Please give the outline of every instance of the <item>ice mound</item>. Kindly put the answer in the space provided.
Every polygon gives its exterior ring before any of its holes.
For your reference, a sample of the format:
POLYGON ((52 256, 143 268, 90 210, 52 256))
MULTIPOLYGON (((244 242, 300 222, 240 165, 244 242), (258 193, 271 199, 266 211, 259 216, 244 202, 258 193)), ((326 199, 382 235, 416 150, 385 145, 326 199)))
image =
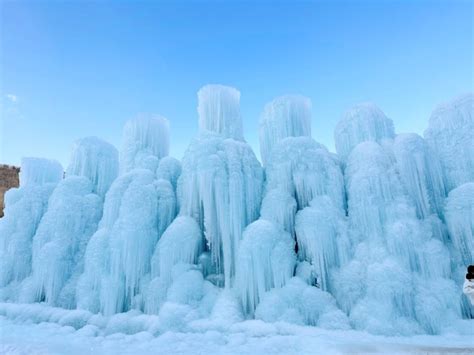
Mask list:
POLYGON ((54 160, 45 159, 41 158, 33 158, 22 158, 21 164, 20 175, 20 186, 25 187, 31 185, 40 185, 50 183, 56 183, 62 180, 64 174, 62 165, 54 160))
POLYGON ((428 143, 440 160, 442 165, 448 191, 464 183, 474 181, 474 94, 468 94, 453 100, 451 102, 441 105, 434 110, 429 120, 429 127, 424 131, 424 136, 428 143))
POLYGON ((282 288, 293 275, 295 265, 294 242, 290 235, 271 222, 262 219, 252 223, 245 229, 238 256, 235 287, 240 296, 244 312, 249 315, 252 316, 257 305, 265 292, 273 288, 282 288))
POLYGON ((263 295, 262 301, 257 307, 254 318, 269 322, 283 321, 296 324, 317 326, 322 328, 331 329, 349 329, 350 325, 347 317, 342 311, 338 309, 335 300, 330 294, 319 289, 308 285, 298 277, 292 277, 284 287, 271 290, 263 295))
POLYGON ((361 142, 370 141, 380 143, 386 139, 392 139, 394 136, 394 128, 392 120, 386 117, 384 113, 375 105, 371 103, 364 103, 355 106, 346 112, 336 126, 334 135, 336 148, 338 155, 345 161, 354 147, 361 142))
POLYGON ((72 150, 70 163, 65 176, 83 176, 88 178, 93 184, 93 191, 103 198, 112 183, 118 175, 118 151, 114 146, 96 137, 86 137, 75 142, 72 150))
POLYGON ((266 165, 272 150, 276 143, 287 137, 311 136, 311 101, 304 96, 292 95, 278 97, 266 105, 260 120, 259 125, 260 148, 263 165, 266 165))
POLYGON ((301 209, 309 205, 309 203, 314 197, 324 195, 329 195, 337 207, 344 208, 345 202, 345 196, 343 176, 339 162, 334 156, 330 154, 324 146, 316 142, 311 137, 290 137, 284 139, 275 145, 273 149, 266 168, 266 191, 270 191, 277 188, 282 189, 287 192, 296 199, 298 208, 301 209))
POLYGON ((207 85, 198 90, 198 101, 199 129, 202 131, 208 131, 217 133, 227 138, 232 138, 238 140, 243 140, 242 123, 240 112, 240 92, 234 88, 221 85, 207 85))
POLYGON ((430 214, 435 213, 441 216, 446 192, 443 179, 443 175, 440 163, 437 157, 431 150, 423 139, 416 134, 400 134, 395 138, 393 148, 395 157, 397 161, 397 168, 400 174, 401 179, 409 195, 415 203, 417 214, 419 218, 427 218, 430 214))
POLYGON ((20 187, 8 190, 5 195, 5 215, 0 220, 0 288, 11 284, 11 290, 6 289, 0 292, 0 299, 16 298, 19 292, 15 289, 20 281, 31 274, 32 241, 42 217, 47 209, 49 197, 63 176, 63 168, 58 162, 39 158, 23 158, 21 166, 20 187))
POLYGON ((123 174, 137 168, 142 168, 151 170, 155 172, 158 166, 160 159, 168 155, 169 151, 169 123, 167 119, 158 115, 146 114, 142 114, 135 118, 126 122, 123 132, 123 139, 122 148, 120 152, 120 173, 123 174))

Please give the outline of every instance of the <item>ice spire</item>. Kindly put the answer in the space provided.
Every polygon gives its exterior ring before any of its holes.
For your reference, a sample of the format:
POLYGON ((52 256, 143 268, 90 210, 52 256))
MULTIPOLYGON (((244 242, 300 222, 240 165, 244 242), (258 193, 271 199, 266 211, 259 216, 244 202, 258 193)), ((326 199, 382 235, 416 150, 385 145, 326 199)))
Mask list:
POLYGON ((262 114, 259 125, 260 148, 263 165, 267 164, 271 152, 276 143, 287 137, 311 136, 311 102, 307 97, 296 95, 287 95, 276 98, 266 105, 262 114))
POLYGON ((394 136, 394 128, 392 120, 386 117, 384 113, 373 103, 364 103, 356 105, 346 112, 338 123, 335 130, 335 143, 337 152, 344 162, 352 150, 358 144, 367 141, 372 141, 380 143, 385 139, 392 139, 394 136))
POLYGON ((198 103, 199 127, 201 131, 209 131, 217 133, 227 138, 232 138, 238 140, 243 140, 242 123, 240 112, 240 92, 234 88, 221 85, 207 85, 198 90, 198 103))
POLYGON ((137 168, 145 168, 155 172, 157 168, 160 159, 168 155, 169 151, 169 123, 167 119, 158 115, 148 114, 142 114, 137 117, 126 122, 123 132, 123 141, 122 148, 120 152, 120 173, 123 174, 137 168))
POLYGON ((448 193, 452 189, 466 182, 474 181, 474 94, 467 94, 437 107, 433 112, 429 120, 429 127, 424 131, 424 136, 430 146, 441 161, 448 193))
POLYGON ((194 217, 201 227, 208 242, 212 260, 219 274, 223 272, 226 286, 230 287, 231 281, 234 275, 237 253, 243 229, 258 217, 262 193, 263 171, 250 146, 243 141, 228 138, 236 138, 241 127, 236 90, 221 86, 206 86, 198 92, 201 133, 191 142, 182 160, 182 172, 178 184, 178 191, 180 199, 180 214, 194 217))

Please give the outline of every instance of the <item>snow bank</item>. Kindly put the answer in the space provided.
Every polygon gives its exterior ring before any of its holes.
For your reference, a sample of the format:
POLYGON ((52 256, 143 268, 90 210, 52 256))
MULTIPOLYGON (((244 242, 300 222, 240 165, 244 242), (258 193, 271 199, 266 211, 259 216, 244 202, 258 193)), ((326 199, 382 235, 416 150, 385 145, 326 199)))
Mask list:
POLYGON ((259 124, 259 128, 260 148, 263 165, 265 166, 268 160, 272 150, 276 143, 287 137, 311 136, 311 101, 306 97, 295 95, 280 96, 266 105, 262 114, 259 124))
POLYGON ((217 133, 227 138, 232 138, 238 140, 243 140, 242 123, 240 112, 240 92, 234 88, 221 85, 207 85, 198 90, 198 101, 199 129, 202 131, 208 131, 217 133))
POLYGON ((448 191, 464 183, 474 181, 474 94, 469 94, 453 100, 451 102, 441 105, 434 110, 429 120, 429 127, 424 131, 424 136, 428 143, 440 160, 443 169, 446 185, 448 191))
POLYGON ((70 163, 65 176, 83 176, 88 178, 93 184, 93 191, 103 198, 112 183, 118 175, 118 151, 114 146, 96 137, 86 137, 75 142, 72 150, 70 163))
POLYGON ((384 140, 394 138, 394 128, 392 120, 386 117, 384 113, 373 103, 363 103, 355 106, 346 112, 336 126, 334 136, 336 149, 339 156, 345 161, 354 147, 362 142, 371 141, 380 143, 384 140))

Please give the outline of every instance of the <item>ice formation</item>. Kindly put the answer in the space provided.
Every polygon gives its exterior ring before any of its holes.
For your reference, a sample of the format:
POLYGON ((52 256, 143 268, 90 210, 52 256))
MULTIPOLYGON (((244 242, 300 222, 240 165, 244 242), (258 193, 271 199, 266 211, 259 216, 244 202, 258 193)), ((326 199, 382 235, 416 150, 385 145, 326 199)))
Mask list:
POLYGON ((182 161, 182 172, 178 184, 178 191, 181 215, 191 216, 197 220, 205 235, 212 260, 218 274, 224 274, 225 285, 230 288, 235 272, 236 260, 243 229, 258 217, 262 193, 263 171, 250 146, 243 141, 234 139, 238 138, 236 127, 241 127, 241 117, 236 114, 239 94, 235 89, 221 86, 207 86, 199 91, 200 128, 205 128, 191 143, 187 149, 182 161), (222 114, 228 110, 230 111, 223 120, 222 114))
POLYGON ((441 166, 437 157, 431 150, 423 139, 416 134, 401 134, 396 137, 393 147, 401 179, 408 193, 414 201, 418 217, 425 218, 434 213, 442 215, 443 206, 446 193, 441 166))
POLYGON ((83 176, 89 179, 93 185, 93 192, 98 194, 99 196, 104 197, 110 186, 118 174, 118 153, 116 148, 112 145, 96 137, 87 137, 80 140, 76 141, 72 149, 71 160, 65 176, 83 176))
POLYGON ((18 287, 19 282, 23 281, 31 273, 32 245, 33 238, 43 215, 46 211, 48 204, 48 200, 55 187, 62 178, 63 174, 63 168, 58 162, 50 160, 37 158, 23 158, 21 164, 20 187, 7 191, 5 198, 5 216, 0 219, 0 287, 8 287, 0 291, 0 299, 13 299, 17 298, 18 291, 9 292, 9 289, 18 287))
POLYGON ((239 251, 235 287, 239 291, 245 313, 253 315, 255 309, 264 293, 270 289, 283 287, 293 275, 295 265, 294 242, 290 235, 273 223, 262 219, 254 222, 247 227, 243 234, 243 239, 239 251))
POLYGON ((300 96, 280 96, 265 107, 260 123, 260 141, 264 170, 243 135, 239 104, 240 94, 236 89, 219 85, 207 85, 198 92, 199 134, 190 144, 181 161, 169 156, 169 124, 165 118, 145 114, 126 123, 120 157, 115 148, 93 136, 76 141, 66 175, 55 161, 27 158, 22 161, 20 187, 7 192, 5 215, 0 221, 0 302, 45 302, 51 305, 76 310, 60 313, 59 322, 81 328, 104 322, 105 332, 135 332, 151 327, 155 333, 201 329, 232 329, 251 317, 256 328, 267 322, 287 322, 331 329, 358 329, 385 335, 409 335, 425 333, 462 332, 471 325, 474 311, 460 291, 467 264, 474 263, 473 95, 466 96, 434 110, 424 139, 416 134, 395 134, 393 124, 374 104, 360 104, 346 113, 335 129, 336 155, 311 138, 311 102, 300 96))
POLYGON ((226 138, 232 138, 236 140, 243 140, 242 122, 240 114, 240 92, 231 87, 220 85, 206 85, 199 90, 198 95, 198 103, 199 127, 202 132, 208 131, 217 133, 226 138))
POLYGON ((259 124, 260 149, 263 164, 266 165, 268 159, 275 144, 287 137, 311 136, 311 102, 307 97, 293 95, 295 96, 281 96, 266 105, 259 124))
MULTIPOLYGON (((77 285, 78 306, 89 310, 112 314, 134 308, 143 309, 142 279, 151 271, 151 260, 156 243, 167 227, 173 220, 177 212, 175 191, 171 181, 162 178, 157 179, 156 174, 162 155, 168 153, 168 122, 163 118, 141 116, 128 122, 124 129, 124 140, 120 165, 121 175, 114 181, 106 196, 102 220, 100 222, 99 229, 92 237, 85 254, 85 269, 77 285)), ((176 172, 168 174, 171 179, 175 178, 176 172)))
POLYGON ((384 113, 375 105, 371 103, 364 103, 353 107, 346 112, 336 126, 334 135, 336 150, 341 159, 345 161, 354 147, 361 142, 372 141, 380 143, 385 140, 394 138, 394 128, 392 120, 386 117, 384 113))
POLYGON ((123 131, 123 139, 122 148, 120 152, 120 169, 121 175, 136 168, 142 168, 155 171, 157 169, 160 159, 167 156, 169 152, 169 123, 167 119, 160 116, 149 114, 141 114, 134 119, 127 121, 123 131))
POLYGON ((436 108, 429 119, 429 125, 424 134, 427 141, 439 158, 441 162, 448 191, 464 183, 474 181, 474 94, 468 94, 453 100, 436 108))

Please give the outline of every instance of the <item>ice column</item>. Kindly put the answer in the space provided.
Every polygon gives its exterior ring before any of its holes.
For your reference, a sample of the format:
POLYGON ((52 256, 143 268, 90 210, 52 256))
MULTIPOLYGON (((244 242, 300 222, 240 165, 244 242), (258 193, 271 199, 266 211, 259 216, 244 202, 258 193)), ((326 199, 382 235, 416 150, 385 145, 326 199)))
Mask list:
POLYGON ((224 273, 226 287, 230 287, 235 271, 235 264, 243 229, 258 217, 262 193, 263 171, 250 146, 241 140, 235 140, 241 127, 240 116, 236 114, 239 93, 234 89, 221 86, 206 86, 198 93, 200 120, 201 131, 198 137, 191 142, 182 160, 182 172, 178 184, 178 191, 180 199, 180 214, 190 216, 196 219, 205 235, 211 255, 212 261, 216 266, 218 274, 224 273))
POLYGON ((335 142, 337 153, 344 162, 354 147, 361 142, 370 141, 381 143, 384 140, 394 138, 394 128, 392 120, 386 117, 384 113, 375 105, 371 103, 363 103, 355 106, 346 112, 338 123, 335 130, 335 142))
POLYGON ((466 182, 474 182, 474 94, 468 94, 436 108, 429 119, 429 128, 424 132, 424 136, 428 143, 435 153, 440 159, 446 181, 446 186, 448 191, 466 182))
POLYGON ((276 143, 287 137, 298 137, 302 136, 311 137, 311 101, 304 96, 292 95, 278 97, 266 105, 262 114, 259 125, 260 148, 263 165, 267 164, 271 152, 276 143))

